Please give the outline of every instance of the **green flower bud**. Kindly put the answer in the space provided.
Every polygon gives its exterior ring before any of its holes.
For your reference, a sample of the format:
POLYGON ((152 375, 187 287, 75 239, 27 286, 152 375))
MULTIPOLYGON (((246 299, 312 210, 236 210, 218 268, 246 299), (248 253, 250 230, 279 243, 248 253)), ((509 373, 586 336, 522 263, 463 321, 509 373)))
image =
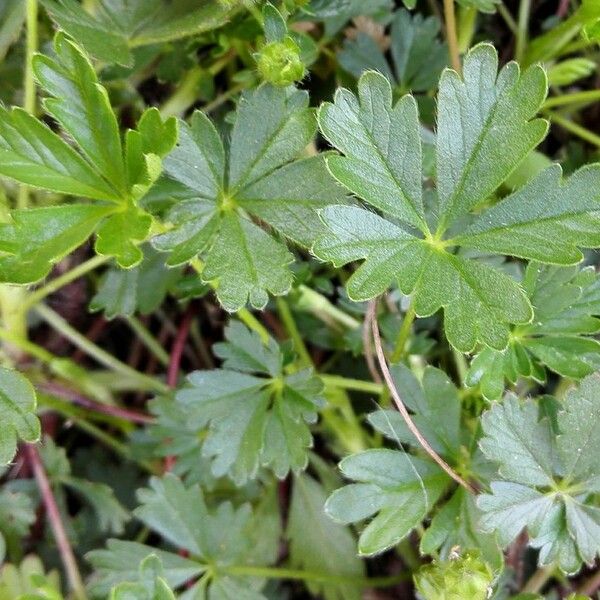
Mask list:
POLYGON ((257 65, 259 73, 264 80, 274 85, 281 86, 287 86, 303 78, 305 73, 305 68, 300 58, 300 52, 296 43, 287 35, 282 41, 268 43, 261 50, 257 57, 257 65))
POLYGON ((471 554, 466 554, 461 557, 445 561, 437 561, 420 569, 415 576, 415 585, 424 600, 486 600, 489 596, 489 589, 494 577, 492 570, 489 566, 475 555, 471 554))

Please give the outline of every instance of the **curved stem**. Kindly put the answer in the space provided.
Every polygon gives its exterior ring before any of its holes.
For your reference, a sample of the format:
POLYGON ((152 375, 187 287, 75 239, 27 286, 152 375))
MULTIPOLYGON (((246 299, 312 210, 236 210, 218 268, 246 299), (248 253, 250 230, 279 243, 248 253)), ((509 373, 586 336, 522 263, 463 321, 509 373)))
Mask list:
POLYGON ((548 565, 550 566, 540 567, 526 583, 522 590, 523 593, 529 593, 536 594, 540 592, 552 576, 555 570, 555 565, 548 565))
POLYGON ((453 479, 471 493, 475 493, 473 487, 461 477, 440 457, 423 436, 420 432, 403 402, 396 387, 388 367, 383 348, 376 316, 376 300, 372 300, 369 304, 369 308, 367 313, 371 326, 377 356, 382 374, 398 410, 403 418, 408 428, 428 455, 453 479))
POLYGON ((22 312, 24 313, 43 299, 55 292, 59 289, 98 267, 110 260, 111 257, 96 255, 63 274, 53 279, 41 287, 31 292, 25 299, 21 307, 22 312))
POLYGON ((455 10, 454 0, 443 0, 445 25, 446 35, 451 63, 453 69, 460 74, 462 70, 457 33, 455 10))
POLYGON ((582 139, 595 146, 600 148, 600 137, 594 133, 572 121, 552 111, 547 111, 546 114, 550 120, 570 132, 576 135, 582 139))
POLYGON ((141 341, 163 366, 168 366, 169 362, 169 356, 160 343, 142 322, 134 316, 124 317, 130 327, 141 341))
POLYGON ((326 386, 335 387, 346 390, 362 392, 369 394, 380 395, 386 387, 380 383, 373 382, 348 378, 339 375, 319 374, 320 377, 326 386))
POLYGON ((294 348, 298 355, 298 361, 301 367, 309 367, 313 366, 313 362, 298 328, 290 308, 285 299, 277 296, 276 301, 278 312, 287 332, 294 344, 294 348))

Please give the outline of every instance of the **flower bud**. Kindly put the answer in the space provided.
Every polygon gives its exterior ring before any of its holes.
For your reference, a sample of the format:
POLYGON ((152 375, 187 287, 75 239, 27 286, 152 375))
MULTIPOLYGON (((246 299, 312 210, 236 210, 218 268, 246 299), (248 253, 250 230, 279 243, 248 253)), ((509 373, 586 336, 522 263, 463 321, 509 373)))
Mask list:
POLYGON ((305 71, 305 67, 301 60, 298 45, 287 35, 283 40, 269 43, 264 46, 260 51, 257 57, 257 65, 259 73, 264 80, 274 85, 281 86, 287 86, 303 78, 305 71))

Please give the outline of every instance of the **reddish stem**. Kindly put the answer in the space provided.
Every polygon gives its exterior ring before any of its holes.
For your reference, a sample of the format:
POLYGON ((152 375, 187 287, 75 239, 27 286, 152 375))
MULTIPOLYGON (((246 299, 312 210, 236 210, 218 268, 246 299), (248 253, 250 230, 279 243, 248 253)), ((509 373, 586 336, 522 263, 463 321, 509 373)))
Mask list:
POLYGON ((55 383, 49 382, 38 386, 40 390, 72 402, 78 405, 96 412, 124 419, 131 422, 141 424, 147 424, 152 423, 156 420, 152 416, 136 411, 120 407, 102 404, 86 397, 74 391, 55 383))
POLYGON ((34 445, 25 445, 25 452, 33 472, 50 524, 70 586, 77 598, 81 600, 85 599, 84 585, 69 541, 63 524, 59 509, 38 451, 34 445))

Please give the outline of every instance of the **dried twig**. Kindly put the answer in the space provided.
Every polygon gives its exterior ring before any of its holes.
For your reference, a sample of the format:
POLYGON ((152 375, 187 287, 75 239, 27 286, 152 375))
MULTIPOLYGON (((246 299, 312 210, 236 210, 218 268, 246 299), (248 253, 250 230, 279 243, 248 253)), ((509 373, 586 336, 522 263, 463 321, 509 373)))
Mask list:
POLYGON ((474 488, 451 468, 437 453, 430 445, 417 428, 411 416, 403 402, 395 385, 388 367, 382 344, 376 316, 376 300, 372 300, 369 304, 367 315, 367 319, 371 326, 376 353, 382 374, 397 408, 410 430, 427 454, 453 479, 471 493, 475 493, 474 488))

